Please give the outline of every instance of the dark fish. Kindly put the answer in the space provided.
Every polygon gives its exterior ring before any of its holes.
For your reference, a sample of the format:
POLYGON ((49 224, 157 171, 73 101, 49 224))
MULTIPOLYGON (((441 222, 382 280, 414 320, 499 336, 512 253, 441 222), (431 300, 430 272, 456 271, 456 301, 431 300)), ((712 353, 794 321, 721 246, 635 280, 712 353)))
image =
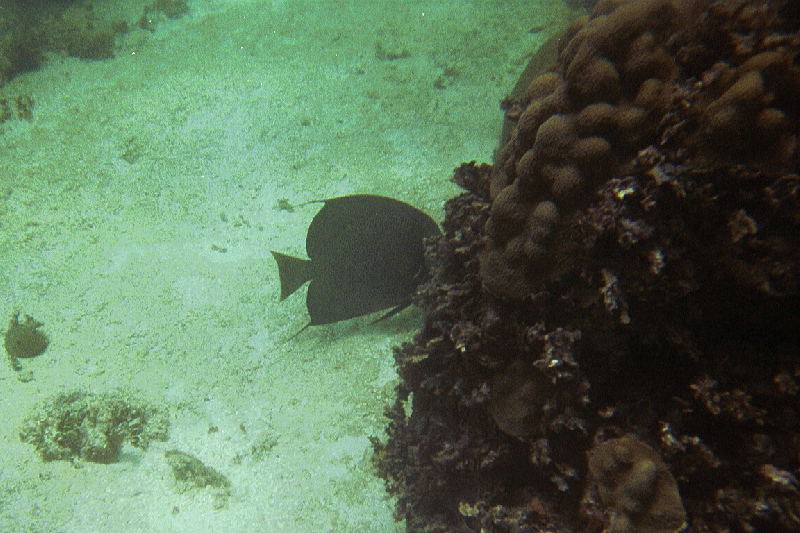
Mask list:
POLYGON ((423 239, 441 234, 435 220, 423 212, 403 202, 387 197, 371 195, 352 195, 320 201, 325 204, 310 223, 306 240, 306 248, 309 259, 302 259, 271 251, 278 265, 281 284, 281 302, 309 280, 306 302, 311 321, 305 327, 332 323, 393 307, 383 318, 390 316, 410 305, 412 296, 419 284, 426 280, 428 275, 425 263, 423 239))

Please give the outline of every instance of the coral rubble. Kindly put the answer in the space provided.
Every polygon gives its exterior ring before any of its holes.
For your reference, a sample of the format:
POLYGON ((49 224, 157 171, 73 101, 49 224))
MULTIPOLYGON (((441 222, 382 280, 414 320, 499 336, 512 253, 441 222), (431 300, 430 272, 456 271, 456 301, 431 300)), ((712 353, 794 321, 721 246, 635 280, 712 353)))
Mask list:
POLYGON ((800 531, 800 233, 800 8, 796 2, 755 0, 599 0, 590 16, 573 23, 560 44, 558 62, 505 105, 514 127, 492 165, 463 164, 454 179, 467 191, 448 202, 444 235, 428 249, 437 272, 417 297, 427 316, 422 332, 395 352, 401 379, 386 442, 376 442, 375 461, 410 532, 659 531, 800 531))
POLYGON ((81 459, 89 462, 110 463, 116 461, 125 441, 136 447, 146 449, 153 440, 165 441, 168 435, 169 420, 165 411, 142 401, 125 392, 120 391, 98 394, 79 391, 58 394, 37 406, 24 422, 20 431, 20 440, 34 445, 44 461, 81 459))

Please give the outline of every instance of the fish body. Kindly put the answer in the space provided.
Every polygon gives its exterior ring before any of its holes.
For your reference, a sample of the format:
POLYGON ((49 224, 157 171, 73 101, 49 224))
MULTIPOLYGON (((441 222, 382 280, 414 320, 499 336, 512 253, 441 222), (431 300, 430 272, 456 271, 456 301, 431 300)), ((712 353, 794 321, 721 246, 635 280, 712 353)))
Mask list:
POLYGON ((281 301, 310 280, 306 300, 311 325, 328 324, 390 308, 389 316, 408 306, 416 289, 428 276, 425 260, 424 239, 441 234, 437 224, 430 216, 408 204, 388 197, 373 195, 350 195, 321 201, 324 205, 311 222, 306 239, 306 249, 309 259, 302 259, 271 251, 278 265, 281 284, 281 301))

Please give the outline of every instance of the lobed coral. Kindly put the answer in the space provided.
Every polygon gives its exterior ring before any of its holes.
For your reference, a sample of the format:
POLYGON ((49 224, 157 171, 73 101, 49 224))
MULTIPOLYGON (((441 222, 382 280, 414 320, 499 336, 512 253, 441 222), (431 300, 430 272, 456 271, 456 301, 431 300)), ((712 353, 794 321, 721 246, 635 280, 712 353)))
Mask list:
POLYGON ((376 462, 411 532, 645 531, 686 529, 693 532, 800 530, 800 386, 800 157, 797 138, 800 131, 800 9, 796 2, 753 0, 600 0, 589 17, 573 24, 562 41, 556 66, 533 80, 513 104, 515 126, 493 165, 464 164, 454 178, 467 192, 448 202, 444 236, 428 250, 437 274, 420 290, 419 303, 427 314, 422 332, 395 352, 402 381, 385 443, 376 442, 376 462))
POLYGON ((664 462, 652 448, 634 438, 626 435, 594 446, 589 453, 588 463, 591 492, 599 499, 601 505, 611 512, 609 533, 637 532, 646 533, 674 533, 686 529, 686 513, 683 507, 675 479, 664 462))
POLYGON ((543 74, 531 83, 521 104, 526 109, 520 114, 515 133, 501 150, 491 176, 492 210, 487 229, 492 245, 482 252, 482 276, 487 287, 500 296, 521 299, 538 290, 537 282, 561 276, 560 261, 550 261, 554 253, 566 258, 572 253, 569 249, 554 250, 559 227, 569 224, 570 214, 584 207, 591 198, 589 191, 612 175, 626 173, 632 154, 656 141, 656 128, 672 100, 672 88, 679 72, 678 64, 667 48, 667 40, 687 23, 690 9, 683 4, 660 0, 622 3, 599 2, 592 20, 578 20, 566 33, 572 37, 563 41, 557 70, 543 74))

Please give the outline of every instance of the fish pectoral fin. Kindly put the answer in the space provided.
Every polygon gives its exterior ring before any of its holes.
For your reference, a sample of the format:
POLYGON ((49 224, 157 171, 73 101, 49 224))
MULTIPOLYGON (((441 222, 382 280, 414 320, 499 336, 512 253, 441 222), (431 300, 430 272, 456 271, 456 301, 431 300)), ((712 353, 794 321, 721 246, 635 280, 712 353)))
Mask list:
POLYGON ((283 254, 275 251, 270 251, 277 262, 281 286, 281 291, 280 302, 285 299, 299 288, 306 282, 311 279, 311 261, 307 259, 303 259, 283 254))

